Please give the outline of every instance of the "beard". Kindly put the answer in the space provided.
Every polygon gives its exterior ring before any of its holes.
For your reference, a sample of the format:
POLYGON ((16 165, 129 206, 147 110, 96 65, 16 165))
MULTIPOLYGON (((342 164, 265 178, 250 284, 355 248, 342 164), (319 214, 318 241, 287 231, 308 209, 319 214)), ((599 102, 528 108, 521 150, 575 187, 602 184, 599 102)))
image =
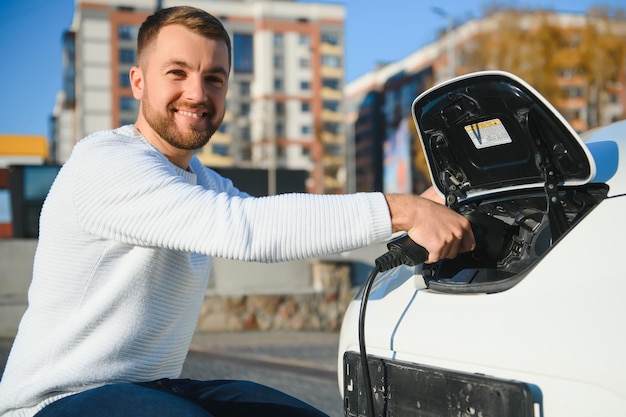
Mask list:
MULTIPOLYGON (((176 103, 170 103, 167 107, 167 111, 165 115, 161 114, 151 106, 148 100, 144 99, 142 103, 141 109, 144 118, 150 127, 164 140, 173 147, 183 150, 196 150, 201 148, 208 143, 213 134, 217 131, 224 116, 223 113, 216 123, 209 121, 207 128, 201 130, 192 124, 189 127, 189 132, 181 132, 176 125, 173 120, 168 117, 176 107, 176 103)), ((185 105, 186 108, 206 110, 207 106, 195 105, 185 105)))

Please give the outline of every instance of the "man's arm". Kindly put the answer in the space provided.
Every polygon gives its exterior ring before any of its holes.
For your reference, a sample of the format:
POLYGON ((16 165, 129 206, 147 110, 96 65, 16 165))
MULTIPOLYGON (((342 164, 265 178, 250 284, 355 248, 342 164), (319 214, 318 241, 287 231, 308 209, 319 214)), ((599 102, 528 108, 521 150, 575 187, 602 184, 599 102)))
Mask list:
POLYGON ((475 248, 475 240, 468 220, 452 210, 427 198, 411 195, 390 194, 385 195, 390 212, 393 232, 404 231, 408 233, 412 240, 424 247, 430 253, 427 262, 435 262, 444 258, 453 258, 461 253, 470 251, 475 248))

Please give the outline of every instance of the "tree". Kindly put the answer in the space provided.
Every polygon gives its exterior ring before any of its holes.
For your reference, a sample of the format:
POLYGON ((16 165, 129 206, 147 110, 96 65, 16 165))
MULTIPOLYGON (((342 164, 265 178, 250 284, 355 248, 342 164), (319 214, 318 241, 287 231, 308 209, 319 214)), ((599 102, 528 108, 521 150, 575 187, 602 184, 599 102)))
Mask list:
POLYGON ((586 20, 579 49, 581 58, 581 68, 587 81, 587 98, 589 109, 589 121, 591 128, 602 124, 602 116, 603 102, 614 86, 618 84, 624 72, 626 49, 626 30, 624 23, 623 14, 615 13, 616 18, 612 18, 608 9, 597 8, 590 11, 586 20), (622 17, 620 26, 618 19, 622 17))
POLYGON ((468 71, 499 69, 514 73, 529 83, 558 108, 563 111, 574 91, 581 90, 588 106, 586 127, 597 127, 601 121, 602 99, 617 85, 624 73, 626 48, 626 20, 623 12, 618 10, 612 13, 604 9, 595 9, 585 16, 573 15, 563 19, 564 15, 545 11, 492 9, 481 31, 461 52, 468 71))

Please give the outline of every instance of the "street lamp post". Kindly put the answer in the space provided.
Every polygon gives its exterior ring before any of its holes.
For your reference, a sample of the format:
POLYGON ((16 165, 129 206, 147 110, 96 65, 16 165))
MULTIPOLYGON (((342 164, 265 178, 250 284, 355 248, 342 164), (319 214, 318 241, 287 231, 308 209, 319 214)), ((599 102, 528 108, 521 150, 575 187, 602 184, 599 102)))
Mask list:
POLYGON ((454 29, 454 21, 452 16, 447 12, 443 9, 439 7, 434 6, 431 8, 433 12, 447 20, 446 36, 446 40, 448 64, 448 74, 449 78, 454 78, 456 71, 454 37, 453 33, 454 29))

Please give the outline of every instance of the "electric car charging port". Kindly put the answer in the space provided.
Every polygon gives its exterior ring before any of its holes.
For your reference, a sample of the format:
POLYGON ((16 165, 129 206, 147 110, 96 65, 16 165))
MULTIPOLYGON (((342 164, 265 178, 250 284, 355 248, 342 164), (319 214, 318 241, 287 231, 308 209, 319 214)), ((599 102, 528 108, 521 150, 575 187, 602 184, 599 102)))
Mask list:
POLYGON ((604 184, 591 184, 584 186, 561 189, 558 194, 561 219, 554 220, 546 203, 546 194, 541 190, 491 199, 467 201, 455 209, 469 219, 474 232, 478 248, 474 252, 460 255, 456 258, 425 265, 422 273, 430 289, 448 292, 498 292, 510 288, 522 279, 525 273, 557 243, 561 236, 555 234, 553 222, 557 221, 566 225, 566 232, 570 230, 578 221, 606 197, 609 188, 604 184))

